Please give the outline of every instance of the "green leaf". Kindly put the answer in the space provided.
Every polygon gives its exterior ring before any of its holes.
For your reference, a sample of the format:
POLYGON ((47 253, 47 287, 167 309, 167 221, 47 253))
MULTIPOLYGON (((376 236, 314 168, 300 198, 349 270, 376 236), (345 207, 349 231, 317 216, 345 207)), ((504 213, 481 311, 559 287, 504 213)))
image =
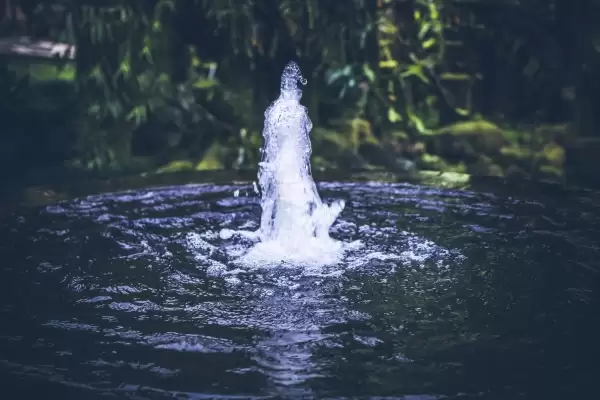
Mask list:
POLYGON ((213 87, 217 85, 217 83, 214 79, 199 78, 191 85, 194 87, 200 89, 208 89, 213 87))
POLYGON ((430 18, 433 20, 438 20, 439 18, 439 12, 436 4, 435 3, 431 3, 429 4, 429 8, 430 18))
POLYGON ((411 111, 407 109, 407 112, 409 119, 412 123, 417 131, 421 134, 430 134, 431 132, 430 130, 426 128, 422 120, 418 117, 411 111))
POLYGON ((415 76, 425 83, 428 84, 430 83, 428 78, 424 74, 422 66, 418 64, 414 64, 412 65, 411 65, 403 72, 399 75, 403 78, 406 78, 410 76, 415 76))
POLYGON ((399 122, 403 120, 402 116, 392 107, 391 106, 388 110, 388 120, 392 123, 394 123, 399 122))
POLYGON ((376 78, 374 71, 371 69, 369 65, 365 63, 364 65, 363 63, 363 72, 369 81, 370 82, 374 82, 376 78))
POLYGON ((119 66, 119 72, 122 73, 125 78, 127 78, 130 76, 131 72, 131 67, 129 62, 130 61, 126 59, 122 61, 119 66))
POLYGON ((115 102, 109 102, 107 108, 113 118, 119 117, 118 116, 120 112, 120 106, 115 102))
POLYGON ((397 67, 398 66, 398 62, 395 60, 383 60, 379 62, 379 67, 383 69, 393 69, 397 67))
POLYGON ((145 120, 146 120, 147 114, 146 107, 142 105, 139 105, 135 107, 127 114, 126 119, 129 120, 135 119, 136 124, 138 124, 138 125, 145 120))
POLYGON ((435 38, 431 38, 423 42, 422 46, 424 49, 428 49, 435 45, 437 41, 435 38))
POLYGON ((431 28, 431 27, 430 23, 426 22, 424 23, 422 23, 421 27, 418 33, 418 36, 419 40, 423 40, 423 39, 429 31, 431 28))

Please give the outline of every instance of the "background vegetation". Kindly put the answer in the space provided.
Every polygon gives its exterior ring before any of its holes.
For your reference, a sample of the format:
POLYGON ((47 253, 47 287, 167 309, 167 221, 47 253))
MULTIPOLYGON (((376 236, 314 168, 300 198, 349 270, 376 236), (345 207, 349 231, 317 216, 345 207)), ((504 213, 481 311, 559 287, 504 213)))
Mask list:
POLYGON ((309 81, 303 99, 313 120, 313 168, 376 169, 411 171, 419 169, 465 172, 472 174, 502 176, 521 175, 561 180, 573 177, 594 180, 600 142, 598 132, 600 65, 600 26, 596 23, 600 10, 600 0, 260 0, 83 0, 0 0, 0 121, 0 173, 12 178, 49 171, 77 170, 107 173, 248 168, 256 166, 264 108, 278 95, 279 76, 286 61, 296 59, 309 81))

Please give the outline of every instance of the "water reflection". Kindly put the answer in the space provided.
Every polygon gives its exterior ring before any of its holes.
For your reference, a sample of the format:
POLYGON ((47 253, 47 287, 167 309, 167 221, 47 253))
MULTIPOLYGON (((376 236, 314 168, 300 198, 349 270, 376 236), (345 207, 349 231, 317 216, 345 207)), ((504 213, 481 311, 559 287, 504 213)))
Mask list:
POLYGON ((220 229, 257 229, 259 212, 256 199, 233 195, 236 190, 251 192, 251 187, 195 185, 93 196, 42 208, 23 210, 2 222, 0 252, 3 262, 0 279, 0 318, 11 323, 0 323, 0 369, 25 398, 35 390, 68 398, 72 389, 85 398, 107 393, 142 398, 237 398, 306 398, 376 396, 395 398, 479 398, 483 399, 568 398, 594 392, 593 376, 599 372, 594 356, 600 327, 598 313, 598 201, 589 201, 591 194, 559 202, 522 193, 483 193, 397 184, 357 184, 324 184, 322 195, 347 200, 347 208, 331 233, 342 241, 360 240, 364 247, 348 254, 343 263, 326 267, 281 266, 276 268, 249 268, 231 262, 251 246, 241 238, 220 239, 220 229))

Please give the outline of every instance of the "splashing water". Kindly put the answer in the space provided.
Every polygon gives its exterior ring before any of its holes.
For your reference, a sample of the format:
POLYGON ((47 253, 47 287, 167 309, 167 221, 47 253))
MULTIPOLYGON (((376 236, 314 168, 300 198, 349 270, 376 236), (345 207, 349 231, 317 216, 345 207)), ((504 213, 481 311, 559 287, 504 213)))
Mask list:
POLYGON ((309 134, 312 128, 312 123, 308 115, 307 108, 300 103, 302 92, 298 86, 298 81, 304 85, 307 83, 296 63, 292 61, 285 66, 281 77, 280 96, 265 111, 265 119, 263 132, 264 142, 258 176, 261 193, 261 203, 262 212, 259 231, 254 233, 260 242, 242 258, 245 263, 263 263, 286 261, 305 264, 336 263, 343 253, 345 244, 329 237, 329 229, 345 206, 344 200, 336 200, 330 206, 322 201, 312 178, 310 161, 311 145, 309 134))

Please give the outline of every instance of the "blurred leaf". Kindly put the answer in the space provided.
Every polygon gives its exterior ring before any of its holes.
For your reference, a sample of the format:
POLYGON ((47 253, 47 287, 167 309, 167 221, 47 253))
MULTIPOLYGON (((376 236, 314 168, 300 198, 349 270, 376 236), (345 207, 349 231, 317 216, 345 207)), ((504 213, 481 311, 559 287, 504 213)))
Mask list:
POLYGON ((402 116, 392 107, 390 107, 387 114, 388 116, 388 120, 392 123, 394 123, 399 122, 403 120, 402 116))
POLYGON ((411 111, 407 109, 407 115, 417 131, 421 134, 429 134, 432 132, 426 128, 422 120, 411 111))
POLYGON ((376 78, 374 71, 370 68, 368 64, 364 63, 366 64, 363 64, 363 72, 369 81, 370 82, 374 82, 376 78))
POLYGON ((123 59, 119 66, 119 73, 120 71, 123 75, 123 76, 127 78, 130 77, 131 73, 131 67, 128 59, 123 59))
POLYGON ((144 121, 145 121, 147 116, 147 112, 146 107, 142 105, 139 105, 135 107, 127 114, 126 119, 129 120, 135 119, 136 124, 140 124, 144 121))
POLYGON ((393 69, 397 67, 398 67, 399 64, 398 61, 391 59, 393 60, 383 60, 379 62, 379 67, 385 69, 393 69))
POLYGON ((195 55, 193 55, 191 59, 191 62, 192 66, 196 68, 200 66, 201 64, 201 62, 199 58, 195 55))
POLYGON ((387 22, 379 24, 379 31, 383 33, 390 34, 396 34, 398 29, 397 28, 396 26, 386 21, 387 22))
POLYGON ((208 89, 216 86, 217 84, 216 80, 203 78, 202 77, 198 79, 193 83, 193 87, 200 89, 208 89))
POLYGON ((433 20, 438 20, 439 18, 439 12, 436 4, 434 3, 436 2, 432 2, 429 4, 429 8, 430 18, 433 20))
POLYGON ((403 78, 406 78, 410 76, 415 76, 425 83, 428 84, 430 83, 428 78, 425 75, 422 66, 418 64, 414 64, 412 65, 411 65, 403 72, 399 75, 403 78))
POLYGON ((437 42, 438 41, 434 38, 431 38, 423 42, 422 46, 424 49, 428 49, 435 45, 437 42))
POLYGON ((421 24, 421 27, 418 33, 418 38, 419 40, 423 40, 426 35, 429 31, 431 27, 430 23, 426 22, 425 22, 421 24))

